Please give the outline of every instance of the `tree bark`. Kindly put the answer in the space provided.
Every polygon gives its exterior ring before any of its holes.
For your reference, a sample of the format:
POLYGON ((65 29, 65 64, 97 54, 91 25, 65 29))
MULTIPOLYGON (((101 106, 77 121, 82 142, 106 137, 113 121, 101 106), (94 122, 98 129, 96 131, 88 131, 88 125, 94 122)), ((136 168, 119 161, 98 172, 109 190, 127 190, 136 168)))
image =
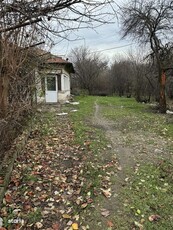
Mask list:
POLYGON ((8 77, 6 77, 2 74, 0 77, 0 117, 3 118, 6 116, 8 105, 8 93, 9 85, 9 81, 8 77))
POLYGON ((160 78, 160 83, 159 81, 160 85, 160 92, 159 105, 160 113, 166 113, 166 100, 165 91, 166 79, 166 75, 164 70, 162 70, 160 78))

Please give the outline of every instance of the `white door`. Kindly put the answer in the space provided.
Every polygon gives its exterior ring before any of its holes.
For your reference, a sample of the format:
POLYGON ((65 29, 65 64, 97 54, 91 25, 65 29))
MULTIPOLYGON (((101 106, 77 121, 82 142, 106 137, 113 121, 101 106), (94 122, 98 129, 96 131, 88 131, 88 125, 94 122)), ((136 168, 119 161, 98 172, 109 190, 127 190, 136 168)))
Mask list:
POLYGON ((48 103, 54 103, 58 101, 58 96, 57 81, 57 76, 55 75, 48 75, 45 77, 45 81, 46 91, 45 89, 46 101, 48 103))

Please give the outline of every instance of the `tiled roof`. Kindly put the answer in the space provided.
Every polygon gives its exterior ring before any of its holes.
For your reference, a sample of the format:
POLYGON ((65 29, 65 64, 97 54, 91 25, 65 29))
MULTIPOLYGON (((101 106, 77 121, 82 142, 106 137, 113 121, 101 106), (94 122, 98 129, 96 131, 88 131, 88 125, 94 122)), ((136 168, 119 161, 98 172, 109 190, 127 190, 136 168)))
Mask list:
POLYGON ((49 64, 62 64, 66 67, 64 68, 67 68, 69 72, 74 73, 75 73, 75 71, 72 63, 68 61, 68 59, 65 60, 61 57, 52 57, 48 59, 47 59, 46 63, 49 64))
POLYGON ((51 58, 47 60, 47 63, 51 64, 52 62, 52 64, 55 63, 60 64, 64 64, 62 63, 66 64, 71 63, 67 61, 69 60, 64 60, 63 58, 59 57, 54 57, 56 58, 51 58))

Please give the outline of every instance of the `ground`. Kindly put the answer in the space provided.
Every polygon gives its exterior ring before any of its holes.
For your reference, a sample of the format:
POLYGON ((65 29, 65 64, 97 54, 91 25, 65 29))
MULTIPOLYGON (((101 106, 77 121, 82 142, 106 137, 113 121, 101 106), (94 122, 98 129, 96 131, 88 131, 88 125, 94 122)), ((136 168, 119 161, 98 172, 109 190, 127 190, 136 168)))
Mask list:
MULTIPOLYGON (((148 228, 143 228, 143 222, 146 221, 146 216, 142 215, 140 206, 135 209, 135 220, 128 220, 133 217, 124 213, 124 207, 129 205, 131 209, 134 209, 129 202, 128 194, 124 196, 124 192, 134 185, 131 182, 133 175, 137 173, 141 165, 143 165, 147 162, 159 164, 164 159, 172 159, 172 148, 173 140, 163 135, 159 135, 141 126, 147 127, 147 122, 126 116, 115 120, 105 115, 105 111, 112 110, 112 105, 106 105, 99 102, 99 99, 94 98, 94 111, 89 118, 85 118, 85 122, 89 128, 85 128, 81 121, 76 122, 70 119, 71 114, 79 114, 80 107, 70 106, 65 107, 49 106, 43 107, 38 110, 37 119, 33 121, 33 126, 27 143, 23 151, 19 156, 15 164, 10 183, 4 199, 0 217, 1 216, 3 220, 3 227, 7 229, 36 229, 55 230, 92 229, 96 230, 103 229, 111 230, 116 229, 155 229, 155 226, 148 228), (74 130, 77 124, 79 133, 74 130), (85 135, 83 136, 83 129, 85 129, 85 135), (74 138, 77 134, 78 139, 74 138)), ((121 104, 113 107, 114 110, 124 110, 121 104)), ((157 217, 157 212, 153 210, 153 214, 157 217)), ((173 217, 172 212, 169 218, 173 217)))
MULTIPOLYGON (((108 200, 106 206, 115 216, 117 212, 121 212, 122 200, 118 198, 121 194, 122 186, 123 188, 130 178, 138 169, 140 165, 144 164, 144 162, 158 162, 162 159, 168 159, 172 158, 172 153, 169 148, 170 144, 170 140, 157 135, 145 130, 137 129, 136 128, 129 131, 127 127, 129 122, 128 119, 117 120, 117 122, 104 118, 101 111, 104 107, 99 105, 95 101, 95 112, 93 120, 93 125, 98 127, 104 130, 106 137, 110 141, 110 146, 112 159, 116 159, 118 163, 117 172, 116 172, 112 186, 112 193, 115 195, 108 200)), ((123 229, 123 225, 121 228, 123 229)))

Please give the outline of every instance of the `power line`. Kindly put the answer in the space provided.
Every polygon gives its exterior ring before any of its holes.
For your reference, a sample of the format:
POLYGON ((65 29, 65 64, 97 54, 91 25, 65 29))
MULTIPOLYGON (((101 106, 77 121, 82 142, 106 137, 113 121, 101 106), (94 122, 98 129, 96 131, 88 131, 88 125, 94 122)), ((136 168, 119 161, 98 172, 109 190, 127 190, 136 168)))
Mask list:
POLYGON ((118 46, 114 47, 101 50, 96 51, 92 51, 91 53, 100 52, 111 50, 115 49, 122 48, 135 44, 136 43, 132 43, 130 44, 125 45, 121 46, 118 46))

